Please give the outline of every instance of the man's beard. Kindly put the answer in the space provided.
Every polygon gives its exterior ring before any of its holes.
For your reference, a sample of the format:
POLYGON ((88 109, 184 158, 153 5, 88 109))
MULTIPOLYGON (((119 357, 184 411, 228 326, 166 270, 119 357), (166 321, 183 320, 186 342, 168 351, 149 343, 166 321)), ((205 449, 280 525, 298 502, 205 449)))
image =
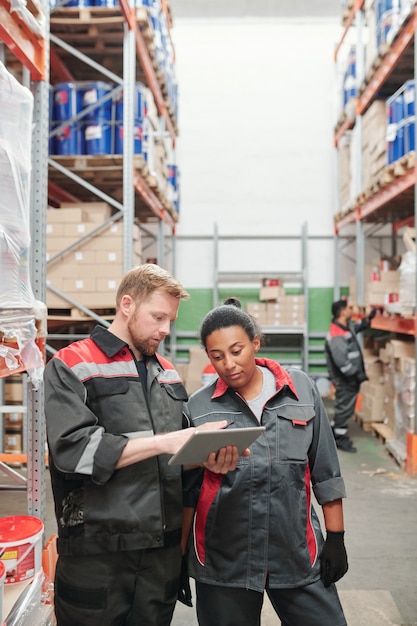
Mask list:
POLYGON ((156 345, 152 343, 151 346, 148 342, 144 341, 142 341, 137 343, 135 341, 134 345, 137 351, 143 356, 152 356, 156 353, 159 346, 156 345))
POLYGON ((140 338, 137 333, 136 328, 136 319, 132 319, 128 325, 128 329, 131 339, 133 345, 138 352, 143 356, 152 356, 156 353, 159 346, 149 340, 140 338))

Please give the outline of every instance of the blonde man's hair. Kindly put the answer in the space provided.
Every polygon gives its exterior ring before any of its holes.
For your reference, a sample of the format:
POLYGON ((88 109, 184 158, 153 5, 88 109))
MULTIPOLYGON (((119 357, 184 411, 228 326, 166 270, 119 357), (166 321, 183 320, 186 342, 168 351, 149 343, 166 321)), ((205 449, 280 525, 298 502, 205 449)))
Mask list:
POLYGON ((181 283, 174 278, 169 272, 157 265, 148 263, 132 268, 123 276, 116 295, 116 308, 119 308, 121 300, 124 295, 130 295, 136 304, 142 302, 148 298, 155 290, 160 289, 165 291, 170 295, 180 299, 186 299, 190 296, 181 283))

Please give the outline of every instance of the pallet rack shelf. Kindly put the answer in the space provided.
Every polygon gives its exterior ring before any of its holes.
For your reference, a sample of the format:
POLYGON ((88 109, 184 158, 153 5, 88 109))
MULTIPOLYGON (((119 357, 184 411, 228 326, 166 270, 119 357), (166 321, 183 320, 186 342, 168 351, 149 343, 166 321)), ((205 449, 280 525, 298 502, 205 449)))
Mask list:
MULTIPOLYGON (((147 6, 130 6, 126 0, 120 0, 118 7, 56 7, 51 12, 51 75, 54 83, 108 80, 115 85, 110 98, 123 90, 123 129, 129 129, 124 132, 123 154, 87 155, 51 155, 49 159, 49 195, 57 207, 62 202, 93 202, 99 199, 109 204, 113 212, 112 219, 123 220, 124 240, 124 269, 129 269, 133 263, 132 223, 139 224, 147 249, 152 244, 157 246, 156 259, 160 265, 166 266, 166 255, 172 252, 169 244, 175 237, 178 214, 172 203, 160 190, 152 170, 152 149, 148 150, 148 159, 133 153, 135 83, 140 81, 152 94, 155 112, 152 118, 154 126, 150 134, 170 143, 175 161, 176 138, 178 131, 175 110, 166 76, 158 64, 153 38, 154 34, 147 6)), ((172 21, 167 2, 162 2, 162 9, 169 25, 172 21)), ((60 293, 61 300, 66 299, 69 308, 77 307, 75 300, 60 293)), ((79 306, 80 310, 96 319, 94 308, 79 306)), ((83 118, 84 111, 67 121, 71 123, 83 118)), ((106 319, 101 317, 102 324, 107 325, 106 319)), ((48 285, 53 292, 53 285, 48 285)))
MULTIPOLYGON (((341 140, 345 133, 354 127, 358 134, 355 156, 356 189, 357 193, 353 206, 341 211, 336 210, 334 221, 336 244, 335 249, 336 257, 339 253, 339 237, 341 232, 349 226, 354 226, 357 258, 356 276, 359 305, 363 302, 364 288, 363 280, 365 260, 365 226, 372 228, 385 225, 390 225, 392 246, 395 254, 395 239, 400 228, 405 225, 414 226, 417 211, 416 202, 416 157, 414 152, 409 152, 398 160, 386 166, 378 180, 370 189, 362 189, 362 123, 364 114, 376 99, 385 100, 391 96, 408 80, 414 79, 417 65, 417 4, 413 1, 403 3, 396 28, 379 48, 367 74, 365 76, 363 34, 365 3, 361 0, 351 2, 345 20, 345 27, 341 38, 335 50, 334 58, 337 63, 339 52, 349 30, 355 25, 357 30, 356 65, 357 92, 354 119, 341 121, 334 131, 334 143, 336 154, 341 140)), ((416 337, 415 314, 407 317, 383 315, 373 319, 372 328, 402 335, 416 337)), ((413 473, 417 472, 415 433, 410 433, 409 454, 407 458, 407 468, 413 473)), ((414 401, 417 407, 417 394, 414 401)), ((339 266, 337 258, 334 265, 339 266)), ((417 422, 414 430, 417 434, 417 422)))
MULTIPOLYGON (((48 108, 49 56, 49 6, 45 1, 36 6, 40 9, 39 20, 35 32, 18 12, 12 11, 7 0, 0 0, 0 39, 7 47, 8 59, 13 66, 17 66, 22 82, 30 87, 34 98, 33 111, 31 192, 30 197, 31 239, 36 242, 37 250, 31 245, 29 262, 31 287, 36 299, 41 302, 45 302, 45 267, 43 262, 45 246, 45 210, 47 194, 47 173, 46 169, 48 138, 48 129, 45 114, 48 108)), ((28 381, 25 411, 27 415, 27 428, 26 453, 23 457, 27 465, 27 477, 20 474, 7 464, 18 459, 12 455, 0 455, 0 469, 15 480, 14 490, 26 490, 28 513, 43 518, 45 494, 44 472, 45 468, 45 440, 43 416, 43 391, 42 384, 36 388, 28 381)), ((7 373, 1 372, 2 379, 7 378, 7 373)), ((4 320, 3 312, 0 312, 0 321, 4 320)), ((22 366, 15 371, 22 370, 22 366)))

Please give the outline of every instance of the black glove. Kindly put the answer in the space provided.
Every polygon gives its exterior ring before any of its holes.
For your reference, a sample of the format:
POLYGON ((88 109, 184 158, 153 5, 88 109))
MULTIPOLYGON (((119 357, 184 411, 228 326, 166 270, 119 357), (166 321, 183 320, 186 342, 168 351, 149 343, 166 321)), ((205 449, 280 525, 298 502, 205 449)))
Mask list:
POLYGON ((321 564, 321 578, 323 581, 325 587, 328 587, 343 577, 348 569, 348 563, 344 540, 344 531, 337 532, 327 531, 327 537, 320 556, 321 564))
POLYGON ((190 585, 189 580, 187 564, 187 560, 186 556, 183 556, 182 561, 180 578, 178 592, 178 600, 187 606, 192 607, 192 597, 190 585))
POLYGON ((378 308, 373 308, 368 316, 368 317, 369 322, 373 321, 372 320, 376 315, 379 310, 378 308))

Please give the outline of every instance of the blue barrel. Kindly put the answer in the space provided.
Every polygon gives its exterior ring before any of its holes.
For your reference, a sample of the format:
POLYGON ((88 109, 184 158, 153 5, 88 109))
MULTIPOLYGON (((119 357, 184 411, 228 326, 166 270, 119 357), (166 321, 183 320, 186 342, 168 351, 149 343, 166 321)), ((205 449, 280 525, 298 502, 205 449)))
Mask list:
POLYGON ((110 122, 112 119, 112 97, 100 103, 101 99, 112 91, 114 85, 99 81, 87 84, 89 83, 83 85, 82 102, 83 108, 87 108, 91 105, 98 105, 85 116, 86 123, 91 122, 94 124, 100 124, 106 122, 110 122))
MULTIPOLYGON (((143 130, 142 123, 138 121, 135 122, 133 137, 134 143, 134 154, 142 154, 143 150, 143 130)), ((122 154, 123 152, 124 131, 123 122, 116 122, 115 145, 115 154, 122 154)))
POLYGON ((82 110, 83 106, 83 91, 81 83, 69 82, 65 82, 54 85, 53 89, 54 94, 53 103, 53 115, 52 119, 59 122, 63 122, 69 120, 82 110))
POLYGON ((112 124, 109 122, 104 122, 93 124, 91 122, 87 122, 85 128, 85 149, 87 155, 102 155, 113 154, 114 150, 113 149, 112 124))
POLYGON ((52 127, 62 126, 63 122, 68 122, 55 137, 54 142, 54 153, 60 155, 69 155, 84 154, 84 145, 83 122, 79 121, 71 123, 72 118, 82 111, 83 103, 83 95, 81 83, 67 82, 56 84, 53 88, 52 121, 52 127))
POLYGON ((403 92, 399 92, 396 96, 394 100, 394 123, 396 123, 397 127, 396 137, 394 143, 394 162, 400 158, 404 155, 405 151, 404 142, 405 136, 404 113, 404 96, 403 92))
POLYGON ((402 88, 394 93, 387 101, 387 105, 388 117, 387 121, 388 125, 387 130, 388 156, 388 163, 391 163, 397 160, 403 156, 405 152, 405 132, 404 109, 404 93, 402 88))
POLYGON ((64 1, 61 5, 61 2, 59 3, 60 7, 80 7, 93 6, 93 0, 64 0, 64 1))
MULTIPOLYGON (((54 119, 54 91, 52 86, 50 84, 49 89, 49 134, 56 126, 54 119)), ((55 136, 51 135, 49 137, 49 146, 48 150, 50 155, 55 155, 55 149, 56 151, 55 142, 55 136)))
POLYGON ((85 154, 85 150, 84 133, 82 127, 79 123, 64 126, 61 130, 55 137, 55 153, 58 155, 80 155, 85 154))
POLYGON ((174 203, 174 209, 178 215, 180 212, 180 172, 177 166, 175 175, 176 185, 174 203))
POLYGON ((404 149, 406 154, 411 151, 415 150, 415 80, 409 80, 404 85, 404 112, 405 134, 405 142, 404 149))
POLYGON ((119 3, 118 0, 94 0, 94 6, 109 7, 107 8, 119 7, 119 3))
MULTIPOLYGON (((138 122, 142 123, 146 114, 146 92, 145 87, 142 83, 136 82, 135 86, 134 109, 134 114, 135 124, 138 120, 138 122)), ((115 105, 115 117, 116 121, 123 121, 123 94, 121 91, 120 96, 116 98, 115 105)))
POLYGON ((172 203, 175 211, 179 214, 179 171, 178 166, 174 165, 168 165, 168 170, 167 181, 171 188, 172 196, 172 203))

